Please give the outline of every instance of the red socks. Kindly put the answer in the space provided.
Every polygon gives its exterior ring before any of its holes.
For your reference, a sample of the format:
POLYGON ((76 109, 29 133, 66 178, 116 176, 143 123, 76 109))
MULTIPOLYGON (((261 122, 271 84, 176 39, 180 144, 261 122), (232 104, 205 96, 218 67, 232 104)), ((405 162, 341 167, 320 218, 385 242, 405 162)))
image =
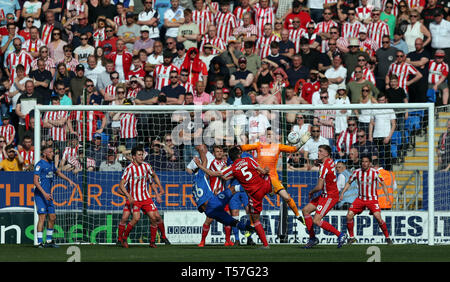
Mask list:
POLYGON ((334 234, 337 236, 341 235, 340 234, 340 233, 336 228, 326 221, 322 221, 324 220, 320 221, 320 225, 319 226, 325 230, 334 234))
POLYGON ((165 228, 164 223, 162 220, 158 225, 158 230, 159 230, 161 234, 161 238, 166 239, 165 228))
POLYGON ((268 243, 266 237, 265 232, 260 222, 261 221, 258 221, 254 223, 254 227, 256 231, 256 232, 263 244, 263 246, 268 246, 268 243))
POLYGON ((201 241, 204 242, 205 242, 205 241, 210 229, 210 226, 205 224, 203 224, 202 233, 202 237, 201 241))
POLYGON ((313 221, 311 215, 310 216, 309 214, 304 216, 305 222, 305 224, 307 228, 309 235, 310 238, 314 238, 315 236, 315 234, 313 226, 313 221))
POLYGON ((351 221, 347 221, 347 227, 349 234, 350 238, 353 238, 354 237, 354 233, 353 231, 354 227, 354 223, 353 218, 351 221))
POLYGON ((388 238, 389 238, 389 231, 388 233, 386 222, 383 221, 382 224, 379 224, 381 229, 383 232, 385 237, 388 238))
POLYGON ((122 240, 123 238, 124 232, 126 228, 126 224, 119 224, 118 227, 118 240, 122 240))
POLYGON ((158 226, 155 226, 151 225, 150 228, 150 236, 151 234, 150 241, 151 243, 155 243, 156 238, 156 234, 158 230, 158 226))
POLYGON ((231 226, 225 226, 225 236, 226 242, 232 241, 230 240, 231 232, 231 226))
POLYGON ((123 239, 127 239, 129 234, 130 234, 130 233, 134 226, 130 224, 128 224, 123 234, 123 239))

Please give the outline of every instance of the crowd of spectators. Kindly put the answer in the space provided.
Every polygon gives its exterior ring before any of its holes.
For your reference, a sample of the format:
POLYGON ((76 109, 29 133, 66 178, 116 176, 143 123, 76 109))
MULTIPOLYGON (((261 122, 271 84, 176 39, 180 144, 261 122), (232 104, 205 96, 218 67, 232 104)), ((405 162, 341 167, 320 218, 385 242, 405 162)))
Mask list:
MULTIPOLYGON (((35 142, 53 145, 58 151, 58 167, 76 172, 86 165, 89 170, 120 170, 125 162, 127 151, 138 143, 149 149, 147 158, 157 169, 182 170, 196 150, 190 141, 207 134, 216 141, 251 142, 262 141, 268 129, 276 127, 274 113, 266 111, 234 112, 231 117, 225 112, 212 111, 201 114, 201 126, 195 123, 197 117, 192 114, 103 112, 53 111, 34 117, 34 105, 191 105, 314 104, 436 103, 447 106, 449 97, 447 81, 450 56, 450 29, 448 1, 399 0, 224 0, 216 3, 211 0, 171 0, 167 8, 163 10, 165 1, 147 0, 137 3, 132 0, 0 0, 0 61, 2 65, 0 95, 0 162, 0 170, 28 170, 32 168, 35 142), (43 129, 42 140, 34 140, 34 118, 40 118, 43 129), (224 128, 232 128, 235 138, 229 140, 224 128), (181 129, 174 135, 173 130, 181 125, 181 129), (432 102, 430 92, 437 96, 432 102)), ((379 159, 386 169, 392 169, 391 141, 396 130, 401 132, 403 144, 406 144, 405 127, 409 112, 389 110, 318 110, 311 112, 287 113, 288 130, 311 131, 312 137, 301 151, 289 156, 289 169, 313 170, 319 144, 333 145, 335 156, 350 169, 357 165, 362 153, 379 159)), ((401 161, 406 152, 406 146, 400 146, 397 160, 401 161)))

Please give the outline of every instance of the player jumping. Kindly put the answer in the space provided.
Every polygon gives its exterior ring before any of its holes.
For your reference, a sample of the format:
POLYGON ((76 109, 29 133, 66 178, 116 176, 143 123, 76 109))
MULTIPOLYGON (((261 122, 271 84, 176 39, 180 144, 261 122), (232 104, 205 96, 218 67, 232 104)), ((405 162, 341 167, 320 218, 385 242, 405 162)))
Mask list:
POLYGON ((63 174, 60 170, 55 167, 54 160, 54 152, 52 147, 42 147, 42 159, 35 165, 34 174, 34 183, 35 187, 34 192, 34 196, 38 217, 37 232, 38 244, 37 248, 42 248, 47 247, 54 248, 58 247, 53 240, 52 236, 56 219, 55 208, 51 189, 53 186, 54 175, 56 175, 64 180, 68 181, 71 186, 75 188, 76 184, 73 181, 63 174), (43 243, 43 230, 47 213, 49 216, 47 224, 46 240, 46 244, 43 243))
MULTIPOLYGON (((216 220, 226 226, 236 227, 242 231, 253 231, 253 229, 250 225, 249 222, 246 224, 237 220, 225 211, 225 207, 232 197, 235 192, 234 190, 227 189, 215 195, 211 189, 209 180, 207 178, 204 171, 199 168, 218 174, 220 172, 214 172, 210 170, 204 165, 208 163, 205 152, 200 149, 199 151, 201 159, 201 161, 197 158, 193 158, 198 167, 194 172, 194 182, 192 189, 193 197, 199 212, 204 212, 207 217, 207 219, 216 220)), ((204 243, 203 238, 202 241, 204 243)))
POLYGON ((232 177, 236 178, 247 193, 249 197, 249 206, 250 214, 255 230, 263 244, 263 249, 268 249, 269 247, 263 227, 260 221, 260 214, 262 210, 262 204, 264 197, 272 191, 272 187, 270 179, 268 176, 269 172, 267 168, 263 169, 251 158, 241 158, 241 149, 237 147, 232 147, 229 151, 229 156, 234 163, 220 172, 214 172, 208 169, 200 163, 198 159, 196 159, 197 166, 204 171, 210 176, 219 176, 227 180, 231 179, 232 177))
POLYGON ((309 193, 309 198, 311 198, 314 193, 321 191, 323 192, 317 197, 313 199, 304 207, 302 211, 309 234, 309 240, 305 246, 305 248, 310 248, 319 243, 318 237, 315 237, 314 228, 313 224, 318 226, 338 236, 338 248, 342 247, 345 240, 345 232, 340 232, 328 222, 323 220, 323 218, 334 206, 339 200, 339 191, 337 187, 337 179, 334 162, 330 157, 332 151, 330 146, 326 145, 320 145, 318 151, 318 161, 321 163, 319 171, 319 178, 315 187, 309 193), (314 219, 311 217, 311 213, 315 211, 314 219))
MULTIPOLYGON (((359 214, 367 207, 376 219, 386 239, 386 244, 392 244, 392 240, 390 239, 386 224, 381 216, 381 210, 378 203, 377 188, 380 183, 385 194, 389 194, 383 179, 377 170, 371 167, 371 161, 369 156, 363 155, 361 158, 361 168, 357 169, 353 172, 341 193, 340 198, 342 200, 344 194, 349 188, 352 182, 356 180, 359 188, 359 195, 353 202, 349 209, 346 217, 347 219, 347 227, 350 237, 348 241, 348 245, 356 242, 354 235, 354 223, 353 219, 355 215, 359 214)), ((387 200, 390 205, 390 199, 387 200)))
POLYGON ((256 150, 257 154, 257 161, 260 166, 265 168, 269 168, 269 174, 273 188, 273 192, 281 196, 281 197, 287 204, 294 213, 297 219, 304 224, 305 224, 303 217, 299 213, 297 205, 286 190, 279 179, 277 172, 277 164, 279 159, 279 155, 281 152, 292 153, 297 152, 304 144, 309 139, 309 135, 302 136, 301 141, 294 146, 279 144, 276 140, 273 131, 269 129, 267 133, 266 141, 242 145, 239 147, 244 151, 256 150))

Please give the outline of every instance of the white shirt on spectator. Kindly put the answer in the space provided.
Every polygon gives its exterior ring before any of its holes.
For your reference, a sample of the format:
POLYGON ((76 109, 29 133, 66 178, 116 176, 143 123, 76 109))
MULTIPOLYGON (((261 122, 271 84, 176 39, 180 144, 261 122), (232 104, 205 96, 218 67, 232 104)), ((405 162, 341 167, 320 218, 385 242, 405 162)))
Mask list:
POLYGON ((320 145, 329 145, 329 141, 328 139, 321 136, 320 135, 317 141, 312 138, 311 137, 303 147, 304 152, 308 152, 308 159, 311 160, 316 160, 318 157, 318 150, 320 145))
MULTIPOLYGON (((343 81, 339 84, 330 83, 328 88, 330 91, 330 89, 334 91, 335 94, 337 90, 341 85, 341 87, 345 87, 346 86, 345 81, 346 81, 347 69, 341 65, 338 69, 336 69, 333 67, 329 68, 325 73, 325 75, 328 79, 332 78, 330 79, 339 78, 337 77, 343 78, 343 81)), ((328 102, 331 104, 331 101, 328 102)))
POLYGON ((372 110, 373 118, 375 122, 373 133, 373 138, 383 138, 388 136, 390 132, 391 128, 391 120, 395 120, 397 118, 393 109, 374 109, 376 110, 372 110))

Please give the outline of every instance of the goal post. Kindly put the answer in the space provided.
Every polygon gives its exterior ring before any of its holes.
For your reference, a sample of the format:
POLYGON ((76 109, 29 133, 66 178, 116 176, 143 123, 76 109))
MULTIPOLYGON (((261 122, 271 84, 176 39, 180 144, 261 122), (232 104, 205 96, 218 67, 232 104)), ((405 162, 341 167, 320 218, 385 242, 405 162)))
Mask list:
MULTIPOLYGON (((279 105, 242 105, 238 106, 222 105, 185 105, 181 106, 159 105, 150 106, 134 105, 92 106, 81 105, 73 106, 47 106, 39 105, 35 107, 35 120, 34 124, 35 156, 35 163, 39 162, 41 155, 41 141, 49 139, 49 128, 42 128, 42 118, 46 112, 62 111, 73 112, 78 111, 84 113, 98 111, 104 113, 110 130, 102 134, 102 144, 106 146, 113 141, 111 127, 113 121, 112 113, 123 113, 136 114, 138 121, 138 134, 141 138, 125 143, 120 140, 113 146, 116 150, 120 147, 128 149, 137 144, 142 144, 148 148, 154 141, 170 135, 183 149, 181 153, 185 158, 178 168, 173 168, 174 162, 166 161, 172 167, 160 170, 155 169, 159 177, 163 179, 165 191, 162 204, 157 205, 165 220, 169 239, 175 234, 180 243, 198 243, 195 238, 183 241, 184 237, 199 238, 202 220, 191 218, 205 215, 198 213, 190 197, 191 191, 192 177, 185 172, 185 166, 195 153, 193 145, 207 144, 209 148, 216 144, 225 146, 265 139, 265 135, 259 135, 260 139, 255 139, 248 135, 249 118, 254 113, 264 112, 272 130, 279 136, 279 141, 283 142, 295 122, 285 120, 285 115, 301 113, 313 118, 315 110, 341 111, 393 109, 397 111, 423 111, 427 129, 426 141, 427 145, 427 198, 426 221, 423 227, 427 233, 423 243, 435 245, 435 213, 435 106, 431 103, 418 103, 416 104, 391 104, 299 105, 295 104, 279 105), (217 136, 211 125, 215 119, 204 120, 209 118, 206 112, 221 113, 223 128, 219 126, 222 136, 217 136), (186 130, 185 126, 193 131, 192 143, 184 144, 182 138, 177 139, 180 130, 186 130), (231 121, 239 120, 240 118, 246 119, 246 130, 235 124, 230 126, 231 121), (155 137, 154 132, 165 131, 155 137), (179 120, 173 121, 175 114, 179 120), (189 119, 185 124, 183 118, 189 119), (195 135, 197 129, 200 133, 195 135)), ((120 180, 121 172, 99 172, 97 167, 94 171, 64 172, 78 184, 78 188, 71 190, 60 180, 56 180, 52 191, 59 194, 56 207, 59 236, 54 239, 59 243, 97 243, 106 244, 115 243, 118 222, 121 216, 124 200, 118 192, 118 184, 120 180)), ((300 211, 307 199, 307 192, 317 180, 317 172, 309 171, 280 171, 288 165, 280 156, 279 176, 282 183, 287 183, 287 190, 295 200, 300 211), (309 185, 303 185, 302 177, 307 177, 309 185)), ((279 222, 278 213, 284 202, 278 196, 268 198, 264 205, 266 222, 263 222, 265 229, 269 229, 276 237, 279 222)), ((141 216, 142 225, 134 231, 133 243, 148 243, 149 231, 148 220, 141 216)), ((292 219, 292 211, 288 208, 287 222, 283 222, 291 233, 294 228, 296 238, 306 237, 304 226, 292 219)), ((338 229, 344 228, 345 213, 337 212, 337 218, 338 229)), ((223 236, 222 225, 216 225, 209 236, 223 236)), ((38 216, 35 209, 35 219, 34 230, 37 229, 38 216)), ((87 163, 86 149, 80 162, 87 163)), ((413 212, 419 212, 421 207, 415 207, 413 212)), ((245 213, 242 208, 239 215, 243 217, 245 213)), ((82 142, 85 148, 90 141, 82 142)), ((33 237, 37 245, 36 231, 33 237)), ((82 120, 81 124, 87 127, 86 122, 82 120)), ((59 147, 68 145, 68 140, 59 147)), ((75 123, 81 121, 71 120, 75 123)))

